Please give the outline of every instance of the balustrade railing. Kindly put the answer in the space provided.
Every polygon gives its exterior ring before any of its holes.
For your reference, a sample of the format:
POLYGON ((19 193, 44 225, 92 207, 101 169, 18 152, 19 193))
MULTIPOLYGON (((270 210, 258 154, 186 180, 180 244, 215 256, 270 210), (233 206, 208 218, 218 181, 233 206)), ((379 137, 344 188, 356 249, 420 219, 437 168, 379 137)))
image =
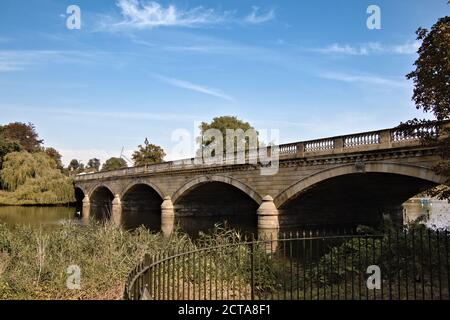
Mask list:
MULTIPOLYGON (((418 127, 408 131, 402 130, 396 128, 328 138, 279 145, 279 157, 303 157, 309 154, 313 155, 318 153, 322 154, 344 152, 351 152, 360 148, 364 148, 369 151, 371 147, 382 148, 391 148, 403 143, 414 143, 415 141, 419 144, 419 140, 426 136, 437 137, 441 123, 434 126, 428 126, 418 127)), ((76 176, 76 180, 81 180, 98 179, 115 176, 134 175, 145 173, 166 171, 173 169, 185 169, 198 166, 209 165, 201 158, 189 158, 144 166, 127 168, 115 170, 85 174, 76 176)), ((249 157, 249 150, 244 158, 246 161, 253 157, 249 157)), ((229 164, 227 159, 224 155, 223 164, 229 164)), ((269 154, 271 147, 267 147, 269 154)), ((443 124, 448 124, 449 122, 445 122, 443 124)))
POLYGON ((297 143, 292 143, 288 144, 284 144, 279 146, 279 154, 282 155, 296 154, 297 152, 297 143))
POLYGON ((321 151, 330 150, 334 149, 334 140, 332 139, 321 139, 323 140, 318 140, 306 142, 305 145, 305 152, 317 151, 321 151))
POLYGON ((438 135, 439 126, 435 126, 433 127, 419 127, 412 130, 410 131, 412 132, 407 132, 403 130, 391 130, 391 138, 392 142, 399 142, 406 141, 417 140, 423 137, 434 137, 438 135))
POLYGON ((344 138, 344 148, 352 148, 362 146, 377 144, 381 144, 381 136, 380 132, 373 132, 369 133, 366 133, 355 135, 348 136, 344 138))

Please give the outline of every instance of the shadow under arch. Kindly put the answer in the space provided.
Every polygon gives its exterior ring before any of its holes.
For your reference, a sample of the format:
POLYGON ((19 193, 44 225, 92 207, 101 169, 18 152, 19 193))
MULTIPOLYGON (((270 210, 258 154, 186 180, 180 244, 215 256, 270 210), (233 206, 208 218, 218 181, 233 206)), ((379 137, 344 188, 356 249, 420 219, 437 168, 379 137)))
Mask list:
POLYGON ((114 194, 109 187, 103 184, 99 184, 94 187, 90 193, 89 197, 90 203, 90 213, 89 215, 100 221, 109 220, 112 214, 112 202, 114 198, 114 194))
POLYGON ((234 178, 228 176, 214 175, 209 176, 202 176, 194 178, 190 180, 183 185, 176 191, 174 193, 171 198, 174 204, 178 201, 180 197, 191 189, 196 187, 202 184, 210 182, 219 182, 230 185, 240 190, 253 200, 259 205, 262 203, 262 199, 261 195, 244 183, 234 178))
POLYGON ((286 189, 275 198, 274 202, 281 214, 281 220, 283 224, 303 225, 320 225, 331 224, 338 225, 343 224, 350 225, 364 224, 372 226, 379 226, 382 222, 384 213, 400 223, 402 219, 402 205, 407 199, 424 190, 444 182, 444 178, 435 174, 430 168, 415 165, 383 162, 369 162, 360 164, 348 164, 324 170, 304 178, 286 189))
POLYGON ((159 196, 162 200, 165 196, 164 192, 155 184, 150 181, 149 181, 142 179, 137 179, 127 184, 120 194, 120 199, 124 199, 123 198, 130 190, 131 189, 137 185, 145 185, 149 187, 155 191, 159 196))
POLYGON ((211 176, 200 176, 189 181, 177 190, 172 197, 174 206, 175 222, 184 230, 193 236, 199 231, 206 231, 213 228, 215 224, 226 225, 240 230, 244 232, 255 232, 257 225, 257 216, 256 211, 262 201, 261 196, 248 186, 238 180, 225 176, 213 175, 211 176))
POLYGON ((76 212, 80 212, 80 214, 82 213, 83 205, 83 199, 85 198, 86 194, 86 192, 81 187, 77 186, 74 187, 75 200, 75 204, 76 212))
POLYGON ((161 205, 163 201, 163 195, 159 189, 155 189, 153 185, 147 182, 140 181, 136 181, 126 187, 121 196, 121 203, 122 207, 121 222, 122 226, 127 229, 133 229, 142 225, 143 226, 153 231, 159 231, 161 228, 161 205))

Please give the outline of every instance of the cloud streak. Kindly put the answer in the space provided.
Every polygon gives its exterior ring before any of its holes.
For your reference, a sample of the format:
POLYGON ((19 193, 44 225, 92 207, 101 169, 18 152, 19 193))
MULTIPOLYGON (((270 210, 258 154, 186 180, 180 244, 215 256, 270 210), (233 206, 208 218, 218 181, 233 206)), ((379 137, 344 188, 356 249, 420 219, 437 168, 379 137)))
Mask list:
POLYGON ((374 85, 380 85, 392 87, 402 87, 404 88, 409 87, 409 83, 404 80, 396 80, 378 76, 370 75, 356 75, 341 73, 336 73, 330 72, 328 73, 324 73, 319 75, 319 77, 330 80, 352 83, 364 83, 374 85))
POLYGON ((231 11, 221 11, 210 8, 199 6, 189 9, 180 8, 172 4, 164 6, 155 1, 137 0, 117 0, 116 4, 120 11, 121 18, 120 20, 109 15, 104 15, 100 22, 100 30, 107 30, 112 31, 120 29, 153 29, 163 27, 179 27, 192 28, 209 27, 231 23, 240 24, 261 24, 275 18, 274 10, 270 10, 264 11, 259 8, 254 6, 249 14, 245 16, 238 17, 235 10, 231 11))
MULTIPOLYGON (((202 117, 199 115, 175 113, 166 113, 144 112, 137 112, 105 111, 101 110, 97 111, 88 111, 80 109, 62 108, 50 108, 35 106, 34 107, 17 105, 1 104, 0 105, 1 110, 20 111, 30 114, 37 111, 40 114, 47 114, 53 116, 67 116, 71 118, 76 117, 83 117, 89 119, 106 118, 115 119, 144 120, 167 121, 171 122, 174 121, 195 121, 202 117)), ((91 108, 95 110, 99 108, 91 108)))
POLYGON ((185 89, 204 94, 230 101, 235 101, 232 97, 226 94, 221 90, 204 86, 183 80, 163 76, 159 75, 154 75, 154 77, 160 81, 168 84, 173 86, 185 89))
POLYGON ((65 51, 63 50, 0 50, 0 72, 20 71, 28 68, 33 65, 41 63, 44 64, 50 61, 53 63, 58 62, 68 62, 72 63, 77 62, 85 62, 92 61, 100 52, 65 51))
POLYGON ((373 42, 356 45, 341 44, 335 43, 323 48, 314 49, 310 50, 324 54, 337 54, 359 56, 365 56, 375 54, 415 54, 420 45, 421 44, 417 41, 413 42, 410 42, 398 45, 385 45, 381 43, 377 42, 373 42))
POLYGON ((270 10, 264 13, 260 13, 260 8, 256 6, 253 6, 252 9, 251 13, 245 17, 245 21, 248 23, 255 24, 260 24, 274 19, 275 18, 275 14, 273 9, 270 10))
POLYGON ((167 26, 178 27, 197 27, 215 25, 227 21, 230 16, 230 12, 225 12, 221 14, 216 13, 213 9, 206 9, 200 6, 187 10, 178 9, 175 5, 169 5, 166 7, 161 6, 158 2, 153 1, 147 2, 136 0, 118 0, 117 4, 124 19, 113 26, 119 27, 150 28, 154 28, 167 26))

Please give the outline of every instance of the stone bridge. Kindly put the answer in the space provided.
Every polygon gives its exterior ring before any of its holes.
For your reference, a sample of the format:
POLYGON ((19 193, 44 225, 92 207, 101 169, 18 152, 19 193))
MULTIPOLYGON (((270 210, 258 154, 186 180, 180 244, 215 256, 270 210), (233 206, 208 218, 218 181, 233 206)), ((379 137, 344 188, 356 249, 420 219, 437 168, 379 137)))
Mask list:
POLYGON ((271 175, 261 175, 261 163, 228 164, 224 163, 209 165, 190 159, 166 162, 152 165, 79 175, 75 177, 76 197, 83 209, 82 214, 86 220, 98 207, 109 206, 110 210, 108 216, 116 223, 125 223, 128 214, 140 215, 155 214, 161 217, 162 228, 169 227, 177 216, 193 216, 199 219, 203 216, 235 216, 250 217, 260 229, 275 229, 285 226, 335 225, 378 224, 382 219, 383 214, 390 214, 401 219, 401 206, 403 202, 423 190, 446 182, 445 178, 434 173, 430 168, 442 159, 438 148, 424 145, 419 141, 420 132, 426 130, 436 133, 442 126, 431 129, 418 128, 411 136, 395 129, 389 129, 279 145, 278 173, 271 175))

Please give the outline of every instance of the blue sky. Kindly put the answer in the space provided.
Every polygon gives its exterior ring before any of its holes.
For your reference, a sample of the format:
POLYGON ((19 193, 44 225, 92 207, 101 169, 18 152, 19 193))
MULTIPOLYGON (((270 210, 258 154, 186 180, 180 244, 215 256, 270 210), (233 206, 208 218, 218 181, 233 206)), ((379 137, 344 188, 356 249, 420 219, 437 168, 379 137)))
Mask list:
POLYGON ((119 156, 123 146, 128 155, 147 137, 152 142, 165 147, 169 158, 177 157, 171 152, 175 143, 171 138, 173 131, 182 127, 194 134, 194 125, 220 115, 235 115, 251 123, 258 129, 280 129, 280 143, 390 127, 415 116, 422 116, 411 103, 412 84, 403 76, 412 70, 418 44, 415 39, 415 30, 420 26, 429 28, 440 17, 449 14, 450 7, 445 0, 385 1, 249 1, 245 0, 209 1, 180 1, 98 0, 94 1, 32 0, 28 1, 2 0, 0 6, 0 123, 18 121, 34 123, 46 146, 52 146, 61 151, 65 164, 73 157, 87 162, 88 158, 99 157, 102 161, 111 156, 119 156), (367 6, 377 4, 381 10, 381 30, 371 30, 366 27, 367 6), (81 30, 68 30, 66 8, 73 3, 81 8, 81 30))

